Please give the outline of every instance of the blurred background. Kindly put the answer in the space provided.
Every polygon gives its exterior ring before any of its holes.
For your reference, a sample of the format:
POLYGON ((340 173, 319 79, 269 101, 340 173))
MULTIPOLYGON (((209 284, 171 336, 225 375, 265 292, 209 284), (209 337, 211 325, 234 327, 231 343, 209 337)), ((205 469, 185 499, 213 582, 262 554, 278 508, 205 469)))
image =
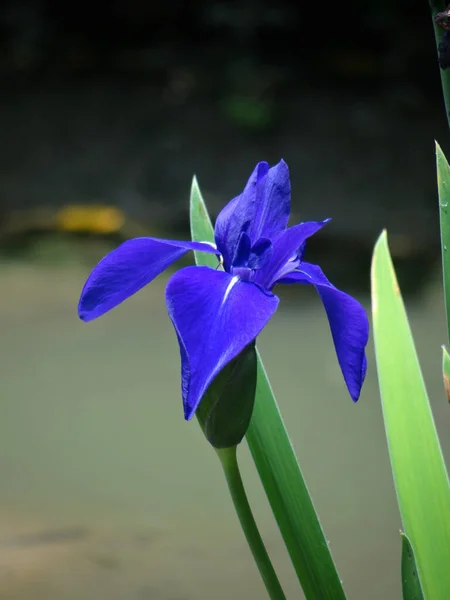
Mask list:
MULTIPOLYGON (((100 321, 86 325, 77 320, 76 307, 83 281, 96 261, 121 241, 137 235, 188 238, 188 191, 195 172, 212 215, 240 191, 257 161, 286 159, 291 169, 293 221, 334 218, 308 246, 308 260, 319 262, 334 284, 356 295, 369 309, 369 268, 371 249, 382 228, 387 229, 447 457, 449 417, 440 375, 440 345, 447 340, 441 287, 434 140, 450 151, 430 14, 426 0, 323 4, 267 0, 140 0, 64 3, 51 0, 3 0, 0 4, 0 479, 0 598, 7 600, 149 599, 188 600, 266 597, 241 533, 214 453, 206 444, 195 421, 185 424, 180 401, 178 348, 164 305, 165 275, 100 321)), ((400 526, 383 430, 372 346, 367 381, 357 406, 348 397, 337 364, 324 311, 313 290, 291 288, 281 292, 283 303, 259 342, 263 357, 350 599, 400 598, 400 526)), ((245 475, 263 533, 290 598, 302 597, 245 447, 241 446, 245 475)))

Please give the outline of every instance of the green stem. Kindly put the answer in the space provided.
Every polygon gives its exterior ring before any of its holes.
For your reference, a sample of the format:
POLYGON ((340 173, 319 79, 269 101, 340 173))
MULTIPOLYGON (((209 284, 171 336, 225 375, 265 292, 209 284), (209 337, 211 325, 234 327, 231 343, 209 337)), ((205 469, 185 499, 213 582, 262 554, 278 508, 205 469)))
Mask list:
POLYGON ((239 520, 252 553, 271 600, 286 600, 285 596, 280 584, 267 552, 253 516, 245 491, 240 473, 236 455, 237 447, 221 449, 216 449, 224 471, 228 486, 239 520))
MULTIPOLYGON (((446 115, 449 126, 450 128, 450 68, 444 69, 439 68, 440 72, 446 115)), ((435 23, 435 17, 438 13, 443 11, 445 7, 443 0, 429 0, 435 37, 437 47, 439 44, 443 34, 443 29, 435 23)))
POLYGON ((261 360, 259 360, 256 400, 251 423, 246 435, 246 439, 274 515, 307 600, 346 600, 345 594, 327 542, 288 434, 261 360))

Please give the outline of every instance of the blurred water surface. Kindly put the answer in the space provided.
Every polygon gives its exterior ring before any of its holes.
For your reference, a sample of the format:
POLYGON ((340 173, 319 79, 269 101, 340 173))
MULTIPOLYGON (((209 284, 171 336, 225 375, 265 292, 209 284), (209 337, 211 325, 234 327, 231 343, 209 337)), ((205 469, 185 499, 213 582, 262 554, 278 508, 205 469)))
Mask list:
MULTIPOLYGON (((184 423, 179 390, 179 355, 175 336, 164 308, 164 276, 105 317, 87 325, 77 320, 76 303, 88 269, 78 265, 49 268, 24 264, 2 264, 0 270, 0 477, 0 597, 4 600, 71 600, 124 599, 194 600, 265 597, 265 592, 240 530, 215 454, 206 444, 195 421, 184 423)), ((369 373, 359 404, 354 405, 347 395, 336 361, 324 310, 312 290, 302 289, 289 294, 260 339, 260 350, 335 557, 350 600, 400 599, 400 528, 383 429, 372 345, 369 349, 369 373)), ((446 330, 440 286, 432 285, 421 299, 407 304, 444 448, 449 457, 449 408, 443 394, 440 371, 440 345, 446 341, 446 330)), ((302 597, 244 443, 240 449, 247 485, 265 539, 281 575, 289 599, 302 597)), ((368 297, 360 300, 368 307, 368 297)))

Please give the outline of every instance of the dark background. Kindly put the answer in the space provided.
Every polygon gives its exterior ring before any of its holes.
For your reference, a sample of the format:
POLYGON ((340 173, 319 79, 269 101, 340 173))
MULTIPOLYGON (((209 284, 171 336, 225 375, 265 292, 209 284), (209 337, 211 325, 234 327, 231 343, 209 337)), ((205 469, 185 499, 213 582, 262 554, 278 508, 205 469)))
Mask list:
POLYGON ((0 128, 3 137, 0 152, 0 240, 4 247, 31 231, 54 230, 58 220, 55 215, 62 206, 98 204, 117 206, 127 215, 120 236, 134 235, 142 227, 154 230, 176 229, 187 236, 188 190, 195 171, 213 216, 225 202, 240 191, 257 160, 277 162, 282 156, 291 167, 294 219, 334 218, 321 249, 327 254, 337 242, 341 252, 366 269, 371 247, 382 228, 389 228, 393 253, 415 271, 423 261, 422 278, 439 251, 434 156, 434 138, 446 148, 447 132, 429 7, 426 1, 311 3, 266 0, 214 1, 115 1, 106 6, 98 2, 7 1, 0 4, 0 128))

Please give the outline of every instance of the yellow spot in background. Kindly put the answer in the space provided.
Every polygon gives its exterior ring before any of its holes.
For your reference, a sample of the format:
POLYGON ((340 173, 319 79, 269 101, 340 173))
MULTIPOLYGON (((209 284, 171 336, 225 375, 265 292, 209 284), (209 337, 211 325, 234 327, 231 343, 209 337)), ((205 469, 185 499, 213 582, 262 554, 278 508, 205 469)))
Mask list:
POLYGON ((351 77, 364 76, 374 77, 379 75, 382 67, 379 59, 375 55, 361 52, 357 53, 351 52, 341 52, 330 57, 329 62, 332 70, 340 74, 351 77))
POLYGON ((67 232, 79 232, 97 234, 107 234, 116 233, 123 227, 125 220, 125 216, 123 212, 114 207, 102 205, 69 205, 58 211, 56 215, 56 225, 57 229, 67 232))

